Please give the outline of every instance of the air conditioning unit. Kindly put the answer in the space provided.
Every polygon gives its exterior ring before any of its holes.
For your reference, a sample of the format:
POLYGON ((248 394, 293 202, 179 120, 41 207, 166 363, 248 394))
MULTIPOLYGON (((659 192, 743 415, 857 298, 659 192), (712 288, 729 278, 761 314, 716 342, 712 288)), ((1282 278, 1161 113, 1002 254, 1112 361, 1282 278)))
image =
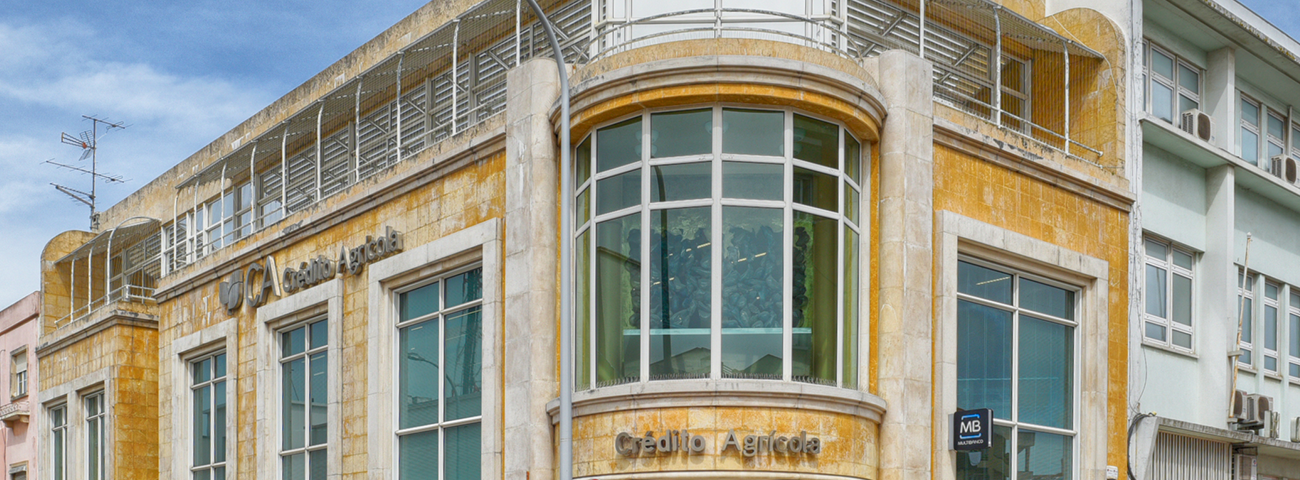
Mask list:
POLYGON ((1291 442, 1296 443, 1300 443, 1300 417, 1296 417, 1293 421, 1293 425, 1291 437, 1291 442))
POLYGON ((1233 454, 1234 471, 1233 480, 1257 480, 1257 456, 1249 455, 1233 454))
POLYGON ((1281 420, 1280 412, 1272 411, 1270 412, 1265 412, 1264 419, 1265 424, 1263 430, 1264 434, 1269 438, 1278 439, 1280 436, 1280 428, 1279 424, 1281 420))
POLYGON ((1193 109, 1182 112, 1180 119, 1180 128, 1184 131, 1197 137, 1204 141, 1209 142, 1212 137, 1213 121, 1209 115, 1197 109, 1193 109))
POLYGON ((1235 390, 1233 394, 1232 403, 1231 420, 1235 423, 1239 424, 1247 420, 1247 393, 1241 390, 1235 390))
POLYGON ((1289 184, 1295 184, 1298 176, 1298 169, 1297 162, 1294 158, 1284 155, 1278 155, 1271 158, 1270 171, 1273 175, 1282 179, 1289 184))
POLYGON ((1273 399, 1267 396, 1258 394, 1247 394, 1245 398, 1244 418, 1237 422, 1237 426, 1238 430, 1251 430, 1257 432, 1266 426, 1266 420, 1274 410, 1273 399))

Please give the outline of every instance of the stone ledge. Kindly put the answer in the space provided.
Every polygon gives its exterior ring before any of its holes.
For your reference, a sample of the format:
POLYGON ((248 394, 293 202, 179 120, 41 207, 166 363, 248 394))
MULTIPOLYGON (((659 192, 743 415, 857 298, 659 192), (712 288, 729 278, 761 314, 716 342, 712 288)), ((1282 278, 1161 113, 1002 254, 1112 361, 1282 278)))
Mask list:
MULTIPOLYGON (((607 387, 573 393, 573 412, 575 417, 620 411, 653 408, 694 407, 757 407, 801 409, 853 415, 880 423, 887 409, 885 401, 879 397, 862 391, 818 385, 779 381, 728 379, 721 380, 702 379, 643 382, 607 387)), ((553 399, 545 405, 553 423, 559 423, 559 399, 553 399)))
POLYGON ((67 325, 50 334, 40 336, 53 338, 40 344, 35 349, 38 358, 46 356, 92 336, 97 333, 117 325, 141 327, 157 330, 159 323, 158 317, 154 315, 117 309, 101 309, 86 319, 67 325))

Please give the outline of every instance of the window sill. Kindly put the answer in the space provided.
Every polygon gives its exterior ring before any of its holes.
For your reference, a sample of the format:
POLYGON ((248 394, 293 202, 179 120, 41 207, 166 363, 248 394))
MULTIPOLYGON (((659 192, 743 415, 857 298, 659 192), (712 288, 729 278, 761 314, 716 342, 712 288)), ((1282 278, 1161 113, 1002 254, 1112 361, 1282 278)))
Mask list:
POLYGON ((1285 381, 1284 379, 1279 373, 1269 372, 1264 372, 1263 375, 1265 378, 1275 380, 1279 382, 1285 381))
MULTIPOLYGON (((717 379, 695 379, 691 380, 664 380, 632 383, 576 392, 573 395, 575 417, 628 410, 693 406, 721 407, 726 406, 752 408, 761 407, 815 410, 858 416, 880 423, 886 411, 886 405, 883 399, 864 391, 830 386, 771 380, 717 379)), ((553 422, 558 422, 559 400, 555 399, 546 405, 553 422)))
POLYGON ((1157 343, 1150 341, 1144 337, 1142 344, 1145 347, 1154 349, 1169 353, 1186 357, 1195 360, 1199 360, 1199 356, 1195 352, 1178 349, 1167 345, 1157 343))

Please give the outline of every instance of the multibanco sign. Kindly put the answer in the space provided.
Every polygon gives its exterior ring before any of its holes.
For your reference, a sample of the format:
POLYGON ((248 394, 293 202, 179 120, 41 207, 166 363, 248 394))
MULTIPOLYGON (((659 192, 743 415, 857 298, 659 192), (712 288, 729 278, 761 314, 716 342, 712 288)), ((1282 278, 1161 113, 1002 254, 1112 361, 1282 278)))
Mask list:
MULTIPOLYGON (((653 431, 647 431, 644 436, 635 436, 625 432, 619 433, 615 438, 614 447, 617 454, 627 457, 665 455, 684 453, 691 455, 707 453, 707 439, 703 436, 690 434, 688 430, 669 430, 656 437, 653 431)), ((801 431, 799 435, 778 435, 775 429, 766 435, 746 435, 742 437, 738 436, 733 429, 728 431, 722 446, 720 453, 724 454, 733 449, 745 457, 752 457, 763 454, 792 455, 817 455, 821 453, 822 445, 818 437, 809 437, 806 431, 801 431)))
POLYGON ((297 268, 287 267, 281 272, 277 272, 274 258, 268 255, 264 262, 254 262, 245 269, 233 272, 228 279, 220 284, 219 299, 230 315, 235 314, 245 302, 254 309, 268 302, 272 294, 282 297, 324 282, 342 273, 354 275, 360 273, 367 264, 372 263, 403 250, 403 234, 386 226, 384 234, 377 237, 367 235, 365 243, 352 248, 342 247, 336 261, 321 254, 308 261, 302 261, 297 268))

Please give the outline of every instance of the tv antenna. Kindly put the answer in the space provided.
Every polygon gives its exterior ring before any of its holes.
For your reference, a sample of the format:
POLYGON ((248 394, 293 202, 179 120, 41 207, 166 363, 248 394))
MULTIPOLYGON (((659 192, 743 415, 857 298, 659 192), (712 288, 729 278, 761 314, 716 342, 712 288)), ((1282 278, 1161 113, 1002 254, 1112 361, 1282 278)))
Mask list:
POLYGON ((91 169, 58 163, 48 159, 45 163, 86 174, 91 175, 91 184, 89 193, 62 185, 51 183, 57 190, 80 202, 86 204, 90 209, 91 231, 99 231, 99 213, 96 208, 96 182, 102 180, 106 183, 121 183, 125 181, 121 176, 99 173, 97 167, 97 143, 100 124, 105 125, 105 134, 114 129, 123 129, 127 127, 121 122, 112 122, 92 116, 82 115, 83 118, 92 121, 92 130, 84 131, 75 136, 64 132, 61 136, 61 143, 81 148, 82 152, 79 161, 83 162, 89 158, 91 162, 91 169))

